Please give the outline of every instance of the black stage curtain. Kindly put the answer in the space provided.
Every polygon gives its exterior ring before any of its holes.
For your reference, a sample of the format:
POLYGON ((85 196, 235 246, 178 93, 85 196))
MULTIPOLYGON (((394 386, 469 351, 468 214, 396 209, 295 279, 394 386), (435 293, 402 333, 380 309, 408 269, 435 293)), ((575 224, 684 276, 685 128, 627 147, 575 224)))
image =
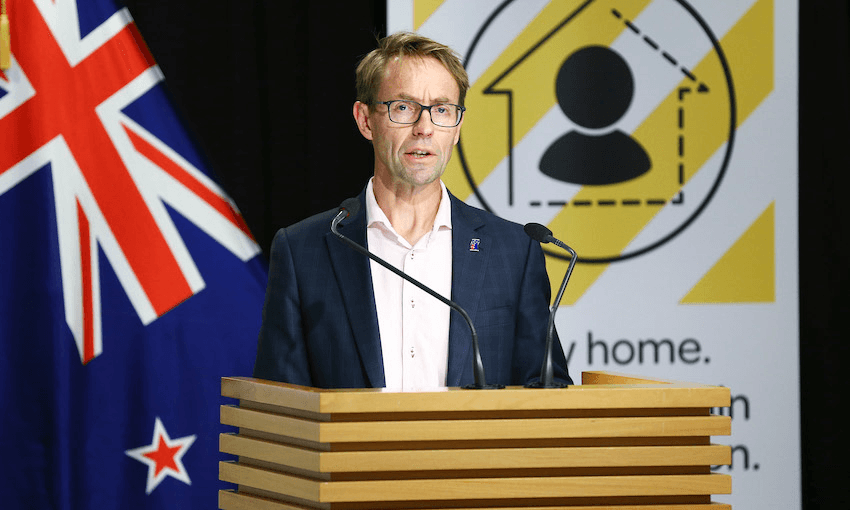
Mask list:
POLYGON ((848 142, 850 115, 850 13, 847 2, 806 2, 800 0, 799 111, 800 115, 799 202, 801 420, 803 501, 805 509, 847 508, 850 498, 844 485, 846 460, 843 455, 847 434, 843 411, 847 406, 846 365, 850 356, 847 314, 848 255, 844 244, 850 235, 847 210, 840 203, 846 191, 850 161, 848 142))
POLYGON ((372 153, 370 144, 359 134, 351 113, 355 98, 354 71, 361 57, 370 51, 385 30, 386 9, 383 1, 301 2, 274 0, 233 1, 229 0, 125 0, 128 7, 166 79, 167 86, 185 120, 193 130, 222 186, 236 202, 266 255, 276 230, 310 215, 338 206, 343 199, 358 194, 372 173, 372 153))
MULTIPOLYGON (((266 255, 276 229, 332 207, 361 190, 372 171, 371 147, 359 134, 350 114, 354 98, 353 72, 360 57, 372 49, 376 38, 385 34, 386 0, 359 0, 342 2, 261 0, 246 1, 202 0, 125 0, 167 79, 166 83, 178 107, 192 129, 225 190, 235 199, 266 255)), ((848 280, 847 259, 840 241, 848 238, 848 223, 840 202, 850 165, 847 140, 850 111, 848 69, 850 50, 848 3, 800 1, 800 156, 799 167, 801 412, 803 509, 836 508, 849 500, 843 487, 842 411, 848 402, 841 372, 848 360, 848 329, 841 316, 848 312, 843 292, 848 280)), ((764 381, 792 389, 797 380, 764 381)))

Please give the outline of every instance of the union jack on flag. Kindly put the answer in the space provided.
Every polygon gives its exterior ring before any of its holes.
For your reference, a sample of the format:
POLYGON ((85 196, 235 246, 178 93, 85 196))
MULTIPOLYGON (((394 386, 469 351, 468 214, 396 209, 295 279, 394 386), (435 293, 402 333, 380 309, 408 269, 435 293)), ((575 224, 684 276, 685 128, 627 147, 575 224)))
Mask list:
POLYGON ((6 508, 217 508, 220 376, 251 374, 267 275, 260 251, 233 202, 208 174, 207 166, 175 114, 163 86, 163 78, 126 9, 109 0, 6 0, 12 35, 11 68, 0 72, 0 456, 0 486, 6 508))

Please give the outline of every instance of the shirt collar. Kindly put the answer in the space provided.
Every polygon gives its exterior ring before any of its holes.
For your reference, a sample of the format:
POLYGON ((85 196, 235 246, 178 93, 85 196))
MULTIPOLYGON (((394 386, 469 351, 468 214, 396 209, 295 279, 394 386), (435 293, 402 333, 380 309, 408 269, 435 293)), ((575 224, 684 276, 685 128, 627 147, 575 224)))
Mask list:
MULTIPOLYGON (((383 211, 377 203, 374 193, 373 186, 373 177, 368 182, 365 193, 366 209, 366 221, 367 227, 371 227, 379 225, 383 228, 395 233, 393 227, 383 211)), ((452 226, 451 215, 451 205, 447 189, 444 183, 440 179, 441 193, 441 199, 432 230, 433 232, 443 228, 451 230, 452 226)))

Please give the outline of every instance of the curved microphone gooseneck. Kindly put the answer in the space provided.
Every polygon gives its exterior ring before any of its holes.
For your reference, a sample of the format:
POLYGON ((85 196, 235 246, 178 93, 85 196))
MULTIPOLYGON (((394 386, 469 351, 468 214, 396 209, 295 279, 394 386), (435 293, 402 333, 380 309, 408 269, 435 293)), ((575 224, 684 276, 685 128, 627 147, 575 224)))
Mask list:
POLYGON ((527 387, 544 388, 562 388, 569 385, 554 381, 553 357, 554 318, 577 259, 577 254, 573 249, 553 236, 551 230, 539 223, 529 223, 524 226, 525 232, 533 239, 541 243, 552 243, 564 249, 570 253, 571 257, 568 268, 550 312, 547 329, 546 343, 543 363, 539 381, 535 383, 528 384, 527 387))

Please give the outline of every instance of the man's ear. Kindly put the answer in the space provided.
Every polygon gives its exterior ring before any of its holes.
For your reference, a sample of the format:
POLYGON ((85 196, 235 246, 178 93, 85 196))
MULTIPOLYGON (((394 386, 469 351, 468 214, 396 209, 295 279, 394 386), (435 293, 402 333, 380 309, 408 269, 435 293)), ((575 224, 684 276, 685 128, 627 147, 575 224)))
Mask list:
POLYGON ((366 139, 371 140, 373 139, 372 130, 370 123, 369 110, 369 106, 359 101, 355 101, 353 108, 353 115, 360 132, 366 139))

